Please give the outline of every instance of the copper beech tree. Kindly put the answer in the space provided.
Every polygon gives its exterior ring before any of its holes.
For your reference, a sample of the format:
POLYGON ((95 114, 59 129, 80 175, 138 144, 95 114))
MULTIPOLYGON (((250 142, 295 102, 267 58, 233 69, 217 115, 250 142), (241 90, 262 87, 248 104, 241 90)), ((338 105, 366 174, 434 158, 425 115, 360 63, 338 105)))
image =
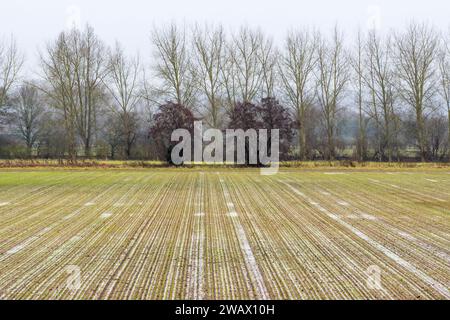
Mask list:
POLYGON ((191 110, 183 105, 175 103, 169 102, 159 106, 157 111, 154 115, 152 121, 153 122, 149 132, 149 138, 153 140, 157 148, 157 154, 159 159, 163 159, 170 163, 171 161, 171 153, 173 146, 178 142, 171 141, 171 134, 177 129, 185 129, 193 133, 194 127, 194 121, 196 120, 191 110))

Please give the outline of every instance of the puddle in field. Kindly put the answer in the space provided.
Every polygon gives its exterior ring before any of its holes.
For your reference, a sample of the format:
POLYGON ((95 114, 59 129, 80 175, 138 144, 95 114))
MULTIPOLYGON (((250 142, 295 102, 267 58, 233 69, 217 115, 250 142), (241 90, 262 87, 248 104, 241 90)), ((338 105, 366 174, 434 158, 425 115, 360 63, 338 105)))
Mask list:
POLYGON ((369 214, 363 213, 361 213, 361 217, 368 220, 377 220, 377 218, 376 217, 369 214))
POLYGON ((199 213, 195 213, 194 216, 200 217, 205 215, 205 213, 203 212, 197 212, 199 213))
POLYGON ((85 206, 91 206, 95 205, 95 202, 89 202, 85 203, 85 206))
POLYGON ((71 242, 75 242, 81 240, 82 238, 81 236, 77 235, 75 236, 74 236, 69 240, 70 244, 71 242))
POLYGON ((6 256, 8 256, 19 252, 26 247, 31 243, 36 240, 40 238, 38 237, 40 236, 36 235, 29 238, 23 242, 17 245, 10 249, 6 252, 6 256))
POLYGON ((14 247, 6 252, 8 254, 13 254, 18 252, 22 250, 25 246, 23 245, 18 245, 14 247))
POLYGON ((418 239, 408 233, 400 231, 398 231, 398 234, 402 237, 410 241, 415 241, 418 239))
POLYGON ((112 217, 112 213, 108 212, 104 212, 106 213, 102 213, 100 217, 100 218, 105 219, 110 217, 111 215, 112 217))
POLYGON ((351 214, 343 215, 342 217, 344 218, 356 220, 361 220, 361 219, 365 220, 369 220, 374 221, 379 219, 377 217, 364 213, 361 213, 357 214, 351 214))
POLYGON ((75 213, 72 213, 64 217, 63 216, 63 220, 67 220, 71 218, 77 214, 77 212, 73 212, 75 213))
POLYGON ((236 211, 232 211, 228 213, 228 216, 233 217, 237 217, 238 215, 236 211))
POLYGON ((0 202, 0 207, 3 206, 9 205, 11 203, 9 202, 0 202))

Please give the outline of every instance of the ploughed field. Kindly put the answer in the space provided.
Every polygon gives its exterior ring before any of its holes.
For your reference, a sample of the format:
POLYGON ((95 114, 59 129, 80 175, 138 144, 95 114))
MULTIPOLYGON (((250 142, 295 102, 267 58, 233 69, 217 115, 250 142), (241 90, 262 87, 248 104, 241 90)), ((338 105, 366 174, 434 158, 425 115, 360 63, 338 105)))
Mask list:
POLYGON ((378 171, 339 171, 285 169, 273 176, 261 176, 256 169, 228 169, 168 169, 130 170, 0 170, 0 298, 7 299, 334 299, 450 299, 450 172, 446 170, 384 172, 378 171))

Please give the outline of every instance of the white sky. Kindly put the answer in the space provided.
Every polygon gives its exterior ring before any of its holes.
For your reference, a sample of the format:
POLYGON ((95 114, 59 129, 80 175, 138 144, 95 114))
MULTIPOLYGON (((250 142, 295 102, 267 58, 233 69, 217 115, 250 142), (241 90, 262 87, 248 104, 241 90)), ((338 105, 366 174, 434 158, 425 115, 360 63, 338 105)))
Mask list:
POLYGON ((371 21, 379 24, 380 29, 386 31, 392 28, 398 29, 412 19, 430 22, 440 29, 447 29, 450 24, 450 0, 308 0, 156 0, 35 0, 0 0, 0 36, 5 37, 14 34, 21 49, 26 52, 29 67, 34 67, 36 59, 36 49, 55 37, 67 25, 68 21, 78 21, 82 25, 88 23, 92 25, 99 36, 110 45, 117 39, 130 51, 138 51, 142 57, 150 54, 149 34, 152 26, 173 21, 178 22, 220 22, 227 28, 235 28, 243 24, 262 28, 266 33, 273 36, 276 41, 281 40, 287 29, 304 26, 314 26, 324 30, 330 29, 337 22, 346 34, 352 34, 358 27, 365 28, 371 21))

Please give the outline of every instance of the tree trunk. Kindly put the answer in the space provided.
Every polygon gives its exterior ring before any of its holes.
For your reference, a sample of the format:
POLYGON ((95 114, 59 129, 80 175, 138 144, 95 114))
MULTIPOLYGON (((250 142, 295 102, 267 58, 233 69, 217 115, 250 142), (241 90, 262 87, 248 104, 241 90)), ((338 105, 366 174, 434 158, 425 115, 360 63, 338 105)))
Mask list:
POLYGON ((126 159, 129 160, 131 156, 131 143, 128 142, 126 148, 125 153, 126 151, 126 159))
POLYGON ((334 160, 334 146, 333 131, 331 127, 327 130, 328 150, 328 160, 334 160))
POLYGON ((70 161, 75 162, 76 162, 76 148, 75 135, 73 127, 69 127, 68 131, 68 138, 67 136, 68 142, 68 154, 70 161))
POLYGON ((425 139, 424 128, 423 117, 422 113, 418 110, 417 111, 417 133, 419 145, 420 152, 421 162, 425 162, 426 160, 426 148, 425 139))
POLYGON ((358 155, 359 161, 364 161, 365 159, 365 136, 362 111, 362 107, 360 103, 359 110, 359 142, 358 155))
POLYGON ((305 121, 304 106, 303 108, 301 101, 299 106, 297 103, 298 108, 297 109, 298 126, 299 134, 299 144, 300 152, 299 156, 301 161, 305 161, 306 159, 306 134, 305 121))
POLYGON ((306 142, 306 138, 305 125, 303 124, 300 129, 300 156, 302 161, 305 161, 307 158, 306 142))
POLYGON ((387 145, 388 158, 388 162, 392 162, 392 149, 391 136, 389 123, 388 116, 387 117, 385 113, 385 137, 387 145))
POLYGON ((84 152, 85 154, 85 158, 88 158, 89 159, 91 155, 91 151, 90 140, 88 137, 85 142, 85 148, 84 152))
POLYGON ((450 163, 450 106, 448 106, 448 139, 447 143, 448 153, 448 160, 450 163))
POLYGON ((30 160, 32 157, 32 145, 28 143, 27 144, 27 155, 30 160))

